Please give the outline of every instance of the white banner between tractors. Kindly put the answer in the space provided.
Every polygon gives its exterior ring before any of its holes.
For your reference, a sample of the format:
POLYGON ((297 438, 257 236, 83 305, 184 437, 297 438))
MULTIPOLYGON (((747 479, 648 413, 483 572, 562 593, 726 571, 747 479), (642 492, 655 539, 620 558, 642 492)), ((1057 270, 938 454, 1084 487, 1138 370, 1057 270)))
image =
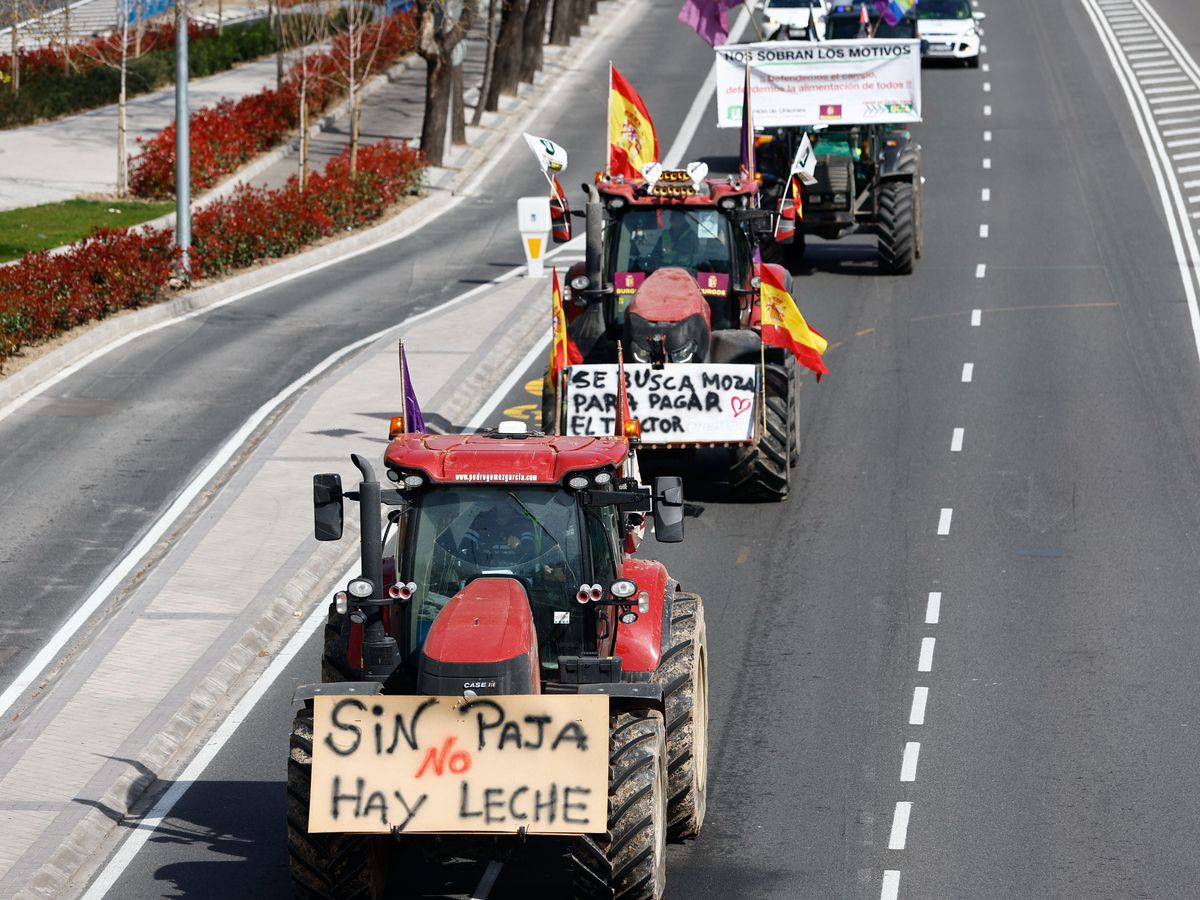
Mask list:
MULTIPOLYGON (((631 414, 640 421, 644 444, 689 443, 745 443, 754 439, 760 385, 758 365, 704 363, 700 364, 668 364, 657 370, 649 364, 626 364, 625 371, 631 414)), ((566 402, 562 433, 569 435, 613 435, 616 428, 618 369, 616 364, 570 366, 566 371, 566 402)))
POLYGON ((920 43, 916 40, 877 39, 812 42, 769 42, 716 47, 718 127, 737 128, 741 126, 745 76, 745 59, 749 56, 753 121, 755 128, 799 126, 908 123, 921 121, 920 43))
POLYGON ((313 758, 308 831, 314 832, 381 833, 517 833, 522 826, 531 834, 576 834, 605 832, 607 825, 609 745, 609 701, 603 696, 484 696, 473 698, 374 695, 361 697, 319 696, 314 699, 313 758))

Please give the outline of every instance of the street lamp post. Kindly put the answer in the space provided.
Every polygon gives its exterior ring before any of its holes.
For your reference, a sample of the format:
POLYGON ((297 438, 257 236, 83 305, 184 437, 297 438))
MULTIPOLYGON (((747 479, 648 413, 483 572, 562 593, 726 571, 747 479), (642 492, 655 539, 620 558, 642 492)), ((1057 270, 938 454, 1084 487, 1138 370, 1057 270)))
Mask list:
POLYGON ((185 279, 190 277, 190 261, 189 256, 191 244, 190 201, 190 151, 188 97, 188 18, 185 0, 176 0, 176 110, 176 243, 180 253, 180 266, 185 279))

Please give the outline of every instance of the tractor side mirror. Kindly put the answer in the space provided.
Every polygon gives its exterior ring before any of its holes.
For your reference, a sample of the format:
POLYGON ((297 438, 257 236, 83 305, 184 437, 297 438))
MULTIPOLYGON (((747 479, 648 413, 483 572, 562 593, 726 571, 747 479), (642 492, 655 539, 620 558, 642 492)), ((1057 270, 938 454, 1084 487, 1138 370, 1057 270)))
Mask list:
POLYGON ((336 541, 342 537, 344 520, 342 483, 340 475, 336 473, 314 474, 313 481, 314 530, 317 541, 336 541))
POLYGON ((564 192, 555 178, 554 183, 555 189, 550 198, 551 230, 552 241, 557 244, 565 243, 571 240, 572 234, 572 228, 570 218, 571 214, 568 201, 564 192))
POLYGON ((684 536, 684 503, 682 479, 676 476, 658 476, 654 482, 653 518, 656 541, 669 543, 682 541, 684 536))

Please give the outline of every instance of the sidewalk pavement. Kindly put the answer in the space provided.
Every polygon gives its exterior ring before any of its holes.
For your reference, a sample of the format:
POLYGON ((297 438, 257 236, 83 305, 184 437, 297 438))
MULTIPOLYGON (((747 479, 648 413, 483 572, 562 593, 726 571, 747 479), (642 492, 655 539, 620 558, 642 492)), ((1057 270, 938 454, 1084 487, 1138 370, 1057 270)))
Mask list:
MULTIPOLYGON (((86 193, 112 193, 117 189, 117 107, 113 105, 34 125, 0 131, 0 211, 61 201, 86 193)), ((273 56, 215 75, 189 82, 189 107, 194 112, 225 98, 238 99, 276 85, 276 62, 273 56)), ((174 86, 128 100, 125 113, 130 157, 137 153, 136 138, 151 138, 174 120, 174 86)))

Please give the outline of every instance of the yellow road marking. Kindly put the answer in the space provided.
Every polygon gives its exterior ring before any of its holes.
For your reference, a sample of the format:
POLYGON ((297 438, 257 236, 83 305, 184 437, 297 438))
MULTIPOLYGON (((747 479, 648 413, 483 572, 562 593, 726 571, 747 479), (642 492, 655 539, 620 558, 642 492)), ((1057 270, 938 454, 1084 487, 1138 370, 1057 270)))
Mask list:
POLYGON ((522 404, 507 408, 502 412, 506 418, 540 422, 541 418, 540 404, 522 404))

